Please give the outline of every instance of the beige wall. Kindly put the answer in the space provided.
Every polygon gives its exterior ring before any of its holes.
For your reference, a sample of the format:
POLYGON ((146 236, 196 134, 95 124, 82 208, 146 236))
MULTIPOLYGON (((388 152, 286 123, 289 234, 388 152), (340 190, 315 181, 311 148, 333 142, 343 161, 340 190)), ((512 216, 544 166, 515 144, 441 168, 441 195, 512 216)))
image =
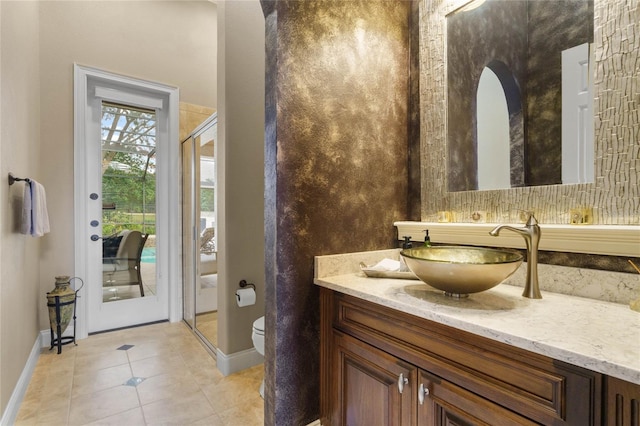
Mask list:
POLYGON ((252 348, 251 329, 253 321, 264 314, 265 287, 264 280, 264 106, 265 55, 264 44, 264 19, 259 1, 227 1, 219 5, 220 24, 219 39, 219 81, 218 135, 220 142, 218 153, 219 162, 218 175, 218 207, 219 213, 218 244, 225 249, 219 253, 219 283, 224 283, 220 286, 219 299, 219 350, 228 355, 252 348), (255 306, 239 308, 236 303, 235 291, 241 278, 253 283, 257 286, 257 300, 255 306))
MULTIPOLYGON (((51 233, 43 243, 41 255, 42 292, 48 286, 46 278, 61 273, 71 274, 74 268, 73 259, 73 71, 73 62, 110 71, 180 87, 180 101, 216 108, 216 45, 217 29, 216 6, 209 2, 170 1, 156 2, 103 1, 89 2, 41 2, 41 53, 42 109, 41 122, 43 139, 41 150, 43 165, 43 179, 48 185, 50 194, 49 211, 53 225, 51 233)), ((46 328, 45 304, 40 305, 40 328, 46 328)))
POLYGON ((24 183, 18 182, 10 187, 6 183, 7 174, 11 171, 17 176, 43 180, 45 175, 39 167, 38 152, 40 139, 39 112, 40 88, 39 79, 38 4, 34 2, 4 2, 0 3, 1 53, 1 97, 0 176, 0 215, 1 219, 0 240, 0 411, 4 412, 15 385, 39 333, 38 306, 46 302, 39 285, 38 254, 42 239, 29 237, 19 233, 21 207, 24 183))
POLYGON ((180 87, 180 101, 215 108, 217 104, 216 67, 217 14, 215 5, 207 1, 93 1, 87 2, 65 1, 44 2, 0 1, 1 33, 1 148, 0 165, 4 183, 9 171, 36 179, 45 184, 52 232, 39 239, 23 236, 15 231, 19 223, 15 217, 22 201, 23 183, 0 185, 0 217, 2 226, 0 232, 0 410, 4 411, 40 330, 48 329, 45 293, 53 288, 54 275, 73 274, 73 64, 76 63, 180 87))

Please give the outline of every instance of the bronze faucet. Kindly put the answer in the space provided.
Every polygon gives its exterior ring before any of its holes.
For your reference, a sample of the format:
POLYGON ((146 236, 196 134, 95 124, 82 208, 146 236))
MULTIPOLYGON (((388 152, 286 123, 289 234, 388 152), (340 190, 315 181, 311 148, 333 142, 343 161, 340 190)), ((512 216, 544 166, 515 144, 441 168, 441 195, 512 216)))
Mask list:
POLYGON ((533 213, 530 213, 525 227, 517 228, 506 225, 499 225, 488 233, 492 236, 498 236, 501 229, 505 229, 510 230, 519 234, 524 238, 527 250, 527 276, 523 296, 532 299, 542 299, 539 287, 537 268, 538 260, 538 247, 541 234, 541 230, 533 213))

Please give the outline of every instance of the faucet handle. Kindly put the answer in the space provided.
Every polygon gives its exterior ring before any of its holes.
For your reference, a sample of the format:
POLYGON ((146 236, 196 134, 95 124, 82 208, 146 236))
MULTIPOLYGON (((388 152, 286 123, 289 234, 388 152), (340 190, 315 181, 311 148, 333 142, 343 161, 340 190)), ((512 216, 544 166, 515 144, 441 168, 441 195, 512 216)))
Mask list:
POLYGON ((527 219, 526 220, 526 226, 530 226, 537 225, 539 221, 535 218, 534 213, 533 211, 521 209, 518 209, 520 212, 525 214, 527 219))
POLYGON ((534 212, 527 212, 529 216, 526 225, 529 226, 538 225, 539 222, 538 221, 535 217, 533 213, 534 212))

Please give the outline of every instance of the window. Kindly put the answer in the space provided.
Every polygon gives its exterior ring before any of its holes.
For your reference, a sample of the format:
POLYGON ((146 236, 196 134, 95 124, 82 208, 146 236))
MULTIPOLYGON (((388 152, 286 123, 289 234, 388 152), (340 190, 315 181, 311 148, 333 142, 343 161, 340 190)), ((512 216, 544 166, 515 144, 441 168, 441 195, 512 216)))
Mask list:
POLYGON ((156 114, 154 110, 103 102, 101 126, 103 214, 103 235, 108 236, 125 229, 138 230, 146 234, 155 235, 156 191, 156 114))

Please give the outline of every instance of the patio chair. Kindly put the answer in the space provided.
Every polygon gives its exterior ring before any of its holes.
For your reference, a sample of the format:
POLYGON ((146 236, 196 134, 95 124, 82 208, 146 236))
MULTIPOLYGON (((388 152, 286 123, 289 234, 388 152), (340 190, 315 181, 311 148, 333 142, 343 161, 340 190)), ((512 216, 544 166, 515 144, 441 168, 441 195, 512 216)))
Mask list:
POLYGON ((206 227, 202 232, 200 238, 200 253, 211 254, 215 251, 215 239, 214 241, 215 233, 215 228, 211 227, 206 227))
MULTIPOLYGON (((143 234, 139 231, 125 230, 118 234, 117 237, 121 237, 118 247, 114 257, 103 257, 103 286, 122 285, 139 285, 140 289, 141 297, 144 297, 144 291, 140 268, 141 254, 149 234, 143 234)), ((102 252, 107 252, 104 248, 102 252)))
POLYGON ((217 256, 214 237, 215 237, 215 228, 209 227, 204 229, 200 237, 200 274, 204 275, 217 274, 217 256))

